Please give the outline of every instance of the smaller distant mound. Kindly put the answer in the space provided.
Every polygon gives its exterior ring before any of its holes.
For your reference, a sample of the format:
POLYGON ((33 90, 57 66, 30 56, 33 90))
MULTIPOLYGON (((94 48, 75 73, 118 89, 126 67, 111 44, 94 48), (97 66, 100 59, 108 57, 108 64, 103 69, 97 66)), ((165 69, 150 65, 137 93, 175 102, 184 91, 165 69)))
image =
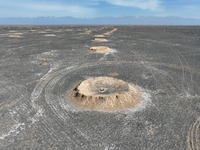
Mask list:
POLYGON ((114 72, 115 73, 109 73, 109 76, 118 76, 118 74, 114 72))
POLYGON ((11 30, 8 32, 13 33, 18 32, 14 30, 11 30))
POLYGON ((53 37, 57 35, 54 34, 46 34, 42 36, 49 37, 53 37))
POLYGON ((46 33, 46 31, 40 31, 37 33, 46 33))
POLYGON ((39 65, 43 65, 44 66, 49 65, 45 62, 41 62, 40 64, 39 62, 39 65))
POLYGON ((103 35, 94 35, 94 37, 106 37, 103 35))
POLYGON ((85 34, 89 34, 93 31, 90 30, 88 30, 86 31, 78 34, 84 35, 85 34))
POLYGON ((29 32, 33 32, 37 31, 32 29, 30 30, 29 31, 29 32))
POLYGON ((102 46, 95 46, 97 47, 92 47, 89 49, 87 50, 93 53, 108 53, 112 52, 112 49, 108 48, 110 47, 102 46))
POLYGON ((118 28, 114 28, 114 29, 105 33, 104 34, 104 35, 108 35, 118 30, 116 29, 118 28))
POLYGON ((70 96, 74 104, 78 107, 87 110, 99 111, 110 112, 125 110, 132 107, 135 107, 140 103, 141 99, 141 94, 140 90, 133 85, 128 83, 121 80, 110 77, 97 77, 95 78, 91 78, 83 81, 77 86, 73 89, 71 94, 70 96))
POLYGON ((15 35, 22 35, 22 33, 12 33, 15 35))
POLYGON ((7 37, 13 37, 11 38, 16 37, 22 37, 18 35, 10 35, 7 37))
POLYGON ((102 38, 95 38, 91 41, 102 42, 107 42, 109 40, 102 38))
POLYGON ((110 33, 117 31, 117 28, 115 28, 109 32, 112 32, 110 33))
POLYGON ((54 32, 62 32, 64 30, 61 29, 57 29, 59 30, 55 30, 54 32))

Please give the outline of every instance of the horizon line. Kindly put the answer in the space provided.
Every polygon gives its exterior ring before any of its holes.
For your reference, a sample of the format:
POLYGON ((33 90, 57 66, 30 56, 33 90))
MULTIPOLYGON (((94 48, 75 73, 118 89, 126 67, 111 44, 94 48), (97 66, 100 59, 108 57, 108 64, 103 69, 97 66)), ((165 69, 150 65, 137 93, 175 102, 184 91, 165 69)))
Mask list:
POLYGON ((136 17, 134 18, 143 17, 148 17, 163 18, 171 17, 176 18, 189 19, 193 19, 200 20, 200 18, 194 17, 195 18, 191 17, 187 17, 173 16, 141 16, 143 15, 137 16, 126 15, 122 16, 112 16, 96 17, 80 17, 64 16, 43 16, 27 17, 0 17, 0 19, 11 18, 61 18, 68 17, 78 19, 89 19, 104 18, 114 18, 129 17, 136 17))

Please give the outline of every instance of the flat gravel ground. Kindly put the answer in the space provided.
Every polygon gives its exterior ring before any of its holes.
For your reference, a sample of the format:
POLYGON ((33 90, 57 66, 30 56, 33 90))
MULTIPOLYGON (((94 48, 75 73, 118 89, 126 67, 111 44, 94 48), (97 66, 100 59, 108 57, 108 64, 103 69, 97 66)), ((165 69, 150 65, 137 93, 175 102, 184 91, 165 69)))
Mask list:
POLYGON ((87 26, 0 26, 0 149, 3 150, 200 150, 200 27, 172 26, 87 26), (109 112, 84 110, 75 106, 70 97, 70 92, 84 80, 91 78, 102 76, 112 77, 134 85, 141 91, 141 102, 137 105, 131 108, 121 111, 109 112), (97 46, 105 46, 113 50, 109 53, 95 53, 87 50, 97 46), (95 38, 101 39, 105 40, 95 40, 95 38))

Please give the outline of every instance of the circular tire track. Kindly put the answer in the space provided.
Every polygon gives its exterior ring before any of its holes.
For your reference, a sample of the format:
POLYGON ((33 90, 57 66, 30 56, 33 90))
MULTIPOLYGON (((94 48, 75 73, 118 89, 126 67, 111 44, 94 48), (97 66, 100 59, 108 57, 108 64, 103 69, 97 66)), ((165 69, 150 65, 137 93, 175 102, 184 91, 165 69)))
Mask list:
MULTIPOLYGON (((140 89, 142 97, 141 104, 135 107, 122 111, 116 112, 112 112, 113 115, 122 114, 127 115, 128 119, 133 121, 135 118, 133 113, 143 115, 143 121, 147 120, 156 121, 152 124, 160 124, 154 127, 159 129, 155 134, 166 136, 161 136, 155 137, 154 142, 161 140, 165 141, 167 137, 169 143, 172 143, 178 136, 184 140, 188 133, 182 133, 177 124, 184 124, 188 127, 190 123, 184 121, 193 119, 193 114, 199 110, 193 106, 189 105, 191 100, 198 91, 198 89, 191 89, 188 91, 184 91, 190 88, 190 84, 181 81, 180 77, 182 73, 182 69, 184 66, 180 66, 171 64, 147 62, 130 62, 122 61, 110 62, 100 62, 71 67, 64 67, 58 70, 55 70, 45 75, 37 84, 32 94, 32 98, 38 101, 37 104, 41 103, 43 109, 49 109, 60 119, 54 121, 58 122, 62 120, 63 123, 67 125, 69 121, 75 124, 80 119, 73 119, 70 114, 72 113, 79 114, 86 114, 88 117, 92 115, 86 111, 76 107, 68 96, 72 89, 76 87, 81 82, 90 78, 95 77, 106 76, 111 72, 115 72, 119 74, 114 78, 120 79, 129 83, 136 85, 136 87, 140 89), (151 112, 154 114, 154 118, 152 118, 151 112), (174 119, 174 123, 170 121, 174 119), (162 126, 165 126, 164 131, 162 126)), ((86 132, 93 132, 88 138, 88 140, 93 139, 95 135, 100 135, 103 137, 98 139, 98 142, 109 140, 106 136, 109 132, 104 135, 101 132, 91 129, 86 132)), ((185 66, 185 78, 189 80, 192 72, 192 74, 195 81, 199 77, 199 73, 191 69, 187 70, 185 66)), ((134 134, 141 132, 141 139, 146 138, 150 138, 144 129, 143 130, 139 130, 134 134)), ((76 131, 81 133, 77 126, 76 131)), ((122 142, 127 143, 121 139, 118 139, 122 142)), ((96 125, 97 129, 101 125, 96 125)), ((120 129, 115 132, 121 132, 120 129)), ((85 121, 85 125, 89 122, 85 121)), ((125 134, 123 138, 127 138, 125 134)), ((104 130, 110 130, 105 128, 104 130)), ((154 128, 150 130, 155 130, 154 128)), ((192 86, 196 87, 197 85, 192 86)))
MULTIPOLYGON (((110 73, 111 69, 107 69, 113 66, 115 70, 119 68, 123 68, 124 67, 124 63, 119 62, 121 63, 112 64, 112 62, 106 62, 104 63, 96 63, 83 65, 79 67, 73 67, 69 68, 67 67, 48 74, 44 76, 42 80, 38 83, 32 94, 32 99, 37 99, 42 95, 44 95, 46 101, 58 115, 61 115, 63 119, 65 115, 61 112, 64 110, 71 111, 79 111, 81 110, 73 106, 68 97, 68 92, 75 86, 83 80, 88 78, 90 77, 94 77, 103 75, 107 75, 110 73)), ((139 69, 138 66, 133 66, 136 68, 133 70, 139 69)), ((133 64, 135 63, 130 63, 133 64)))
MULTIPOLYGON (((106 76, 111 72, 117 72, 118 69, 119 76, 116 78, 123 78, 127 81, 137 85, 138 86, 143 89, 154 91, 172 90, 173 89, 172 93, 176 93, 178 95, 183 92, 182 85, 179 84, 185 84, 185 87, 187 87, 186 83, 182 83, 178 81, 174 82, 173 79, 177 78, 178 79, 181 72, 181 67, 174 65, 160 64, 145 62, 147 63, 143 64, 136 62, 107 62, 103 63, 86 64, 79 67, 64 68, 50 73, 45 76, 37 85, 32 94, 33 97, 38 97, 44 95, 47 103, 54 107, 52 109, 58 110, 79 111, 79 109, 73 107, 69 100, 65 98, 66 93, 71 89, 77 84, 86 79, 90 77, 106 76), (167 67, 171 69, 176 69, 176 73, 169 72, 172 74, 170 74, 165 70, 159 69, 163 67, 167 67)), ((189 76, 192 74, 189 72, 189 76)), ((166 94, 170 92, 166 92, 166 94)), ((166 69, 168 68, 163 68, 166 69)))

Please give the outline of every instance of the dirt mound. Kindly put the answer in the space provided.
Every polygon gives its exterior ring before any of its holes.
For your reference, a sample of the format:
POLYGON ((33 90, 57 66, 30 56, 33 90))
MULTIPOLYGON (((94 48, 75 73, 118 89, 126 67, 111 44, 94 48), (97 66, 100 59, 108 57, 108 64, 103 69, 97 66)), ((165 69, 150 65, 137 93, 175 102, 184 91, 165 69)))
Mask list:
POLYGON ((106 37, 103 35, 94 35, 94 37, 106 37))
POLYGON ((118 28, 116 28, 112 29, 112 30, 105 33, 104 34, 104 35, 108 35, 118 30, 116 29, 118 28))
POLYGON ((46 34, 42 36, 49 37, 53 37, 57 35, 54 34, 46 34))
POLYGON ((46 31, 40 31, 37 33, 46 33, 46 31))
POLYGON ((104 42, 109 41, 107 39, 101 38, 95 38, 91 41, 104 42))
POLYGON ((108 48, 110 47, 102 46, 95 46, 97 47, 92 47, 89 49, 88 50, 93 53, 107 53, 112 52, 112 49, 108 48))
POLYGON ((13 33, 13 35, 22 35, 22 33, 13 33))
POLYGON ((22 36, 16 35, 10 35, 7 37, 20 37, 22 36))
POLYGON ((113 73, 109 73, 109 76, 118 76, 118 73, 114 73, 116 72, 113 73))
POLYGON ((88 30, 86 31, 78 34, 89 34, 93 31, 90 30, 88 30))
POLYGON ((115 111, 124 110, 135 106, 140 103, 141 97, 141 93, 139 89, 132 85, 128 83, 121 80, 110 77, 97 77, 95 78, 91 78, 81 82, 77 87, 73 89, 71 94, 71 98, 76 106, 83 109, 88 110, 98 111, 111 112, 115 111))

